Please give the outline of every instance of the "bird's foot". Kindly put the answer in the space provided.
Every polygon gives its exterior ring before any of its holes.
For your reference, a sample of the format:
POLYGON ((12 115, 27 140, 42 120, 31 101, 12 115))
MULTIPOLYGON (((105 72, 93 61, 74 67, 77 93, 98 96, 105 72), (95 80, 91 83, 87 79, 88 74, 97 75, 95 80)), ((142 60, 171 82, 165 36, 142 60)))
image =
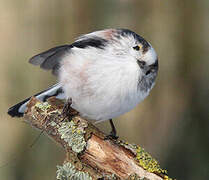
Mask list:
POLYGON ((65 103, 63 108, 62 113, 63 118, 62 118, 61 122, 65 121, 67 118, 67 121, 71 121, 73 117, 79 114, 78 112, 71 107, 72 103, 72 99, 68 99, 65 103))
POLYGON ((105 136, 104 140, 116 140, 120 137, 118 136, 117 135, 114 131, 111 131, 109 135, 105 136))
POLYGON ((113 122, 112 119, 109 119, 110 125, 111 125, 111 129, 112 129, 109 135, 108 135, 103 139, 107 140, 111 139, 112 140, 116 140, 120 137, 117 136, 117 132, 113 122))

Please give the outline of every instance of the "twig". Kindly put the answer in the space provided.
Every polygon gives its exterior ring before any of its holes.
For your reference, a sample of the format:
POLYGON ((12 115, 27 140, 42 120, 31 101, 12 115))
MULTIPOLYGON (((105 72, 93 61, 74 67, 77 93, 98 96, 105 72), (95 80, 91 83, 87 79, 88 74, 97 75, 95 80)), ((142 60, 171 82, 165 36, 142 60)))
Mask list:
POLYGON ((33 96, 28 104, 28 108, 24 116, 26 122, 31 124, 31 126, 39 129, 44 132, 58 144, 64 148, 66 153, 66 158, 62 166, 57 166, 57 179, 82 179, 87 180, 94 179, 92 180, 101 179, 133 179, 160 180, 171 179, 166 175, 166 171, 160 168, 156 160, 155 160, 139 146, 127 143, 121 140, 113 141, 115 140, 106 140, 104 139, 106 135, 89 122, 78 115, 71 118, 71 120, 64 122, 61 121, 63 117, 61 114, 63 106, 63 102, 55 98, 48 99, 48 102, 41 102, 35 98, 33 96))

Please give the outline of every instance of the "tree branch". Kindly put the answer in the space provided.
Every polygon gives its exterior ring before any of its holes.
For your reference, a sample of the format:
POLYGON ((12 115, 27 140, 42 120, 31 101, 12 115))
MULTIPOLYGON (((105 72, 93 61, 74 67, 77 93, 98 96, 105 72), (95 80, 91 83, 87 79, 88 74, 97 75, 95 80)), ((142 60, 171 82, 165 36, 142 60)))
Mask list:
POLYGON ((53 97, 48 99, 48 101, 43 103, 33 97, 28 104, 28 108, 24 115, 25 121, 33 127, 37 128, 44 132, 59 145, 63 147, 66 153, 66 158, 62 166, 57 166, 57 179, 86 179, 84 180, 97 179, 136 179, 157 180, 170 179, 166 174, 166 170, 162 170, 159 166, 156 160, 155 160, 139 146, 133 144, 129 144, 121 140, 113 141, 115 140, 104 140, 105 134, 89 122, 78 115, 74 116, 71 120, 63 121, 62 113, 63 102, 53 97))

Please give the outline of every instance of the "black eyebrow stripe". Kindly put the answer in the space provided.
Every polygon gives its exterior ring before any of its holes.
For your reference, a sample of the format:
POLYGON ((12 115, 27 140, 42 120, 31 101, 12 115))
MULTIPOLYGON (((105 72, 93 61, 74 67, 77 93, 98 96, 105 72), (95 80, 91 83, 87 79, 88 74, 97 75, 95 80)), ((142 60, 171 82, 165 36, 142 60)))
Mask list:
POLYGON ((119 29, 120 34, 123 36, 127 36, 132 35, 137 41, 143 45, 143 53, 147 52, 149 47, 150 47, 149 43, 142 37, 134 32, 130 30, 126 29, 119 29))
POLYGON ((72 46, 80 48, 93 47, 103 49, 106 45, 108 41, 102 38, 97 37, 95 36, 94 38, 90 37, 92 38, 82 39, 84 40, 79 40, 73 43, 72 46))

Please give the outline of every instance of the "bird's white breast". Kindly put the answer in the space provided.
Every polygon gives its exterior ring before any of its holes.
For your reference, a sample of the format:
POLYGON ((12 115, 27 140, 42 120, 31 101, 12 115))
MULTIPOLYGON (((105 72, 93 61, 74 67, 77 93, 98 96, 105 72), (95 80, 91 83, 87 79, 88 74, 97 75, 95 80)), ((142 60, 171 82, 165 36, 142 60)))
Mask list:
POLYGON ((116 117, 129 111, 132 109, 141 101, 147 96, 149 92, 140 92, 138 88, 138 82, 142 72, 140 70, 135 60, 128 57, 126 57, 130 59, 125 59, 121 61, 120 57, 116 58, 102 54, 98 51, 91 54, 90 55, 88 50, 83 50, 79 52, 79 50, 75 48, 74 53, 66 55, 66 56, 62 62, 59 75, 59 79, 67 98, 72 98, 72 107, 78 111, 79 111, 82 116, 91 119, 99 121, 107 120, 116 117))

